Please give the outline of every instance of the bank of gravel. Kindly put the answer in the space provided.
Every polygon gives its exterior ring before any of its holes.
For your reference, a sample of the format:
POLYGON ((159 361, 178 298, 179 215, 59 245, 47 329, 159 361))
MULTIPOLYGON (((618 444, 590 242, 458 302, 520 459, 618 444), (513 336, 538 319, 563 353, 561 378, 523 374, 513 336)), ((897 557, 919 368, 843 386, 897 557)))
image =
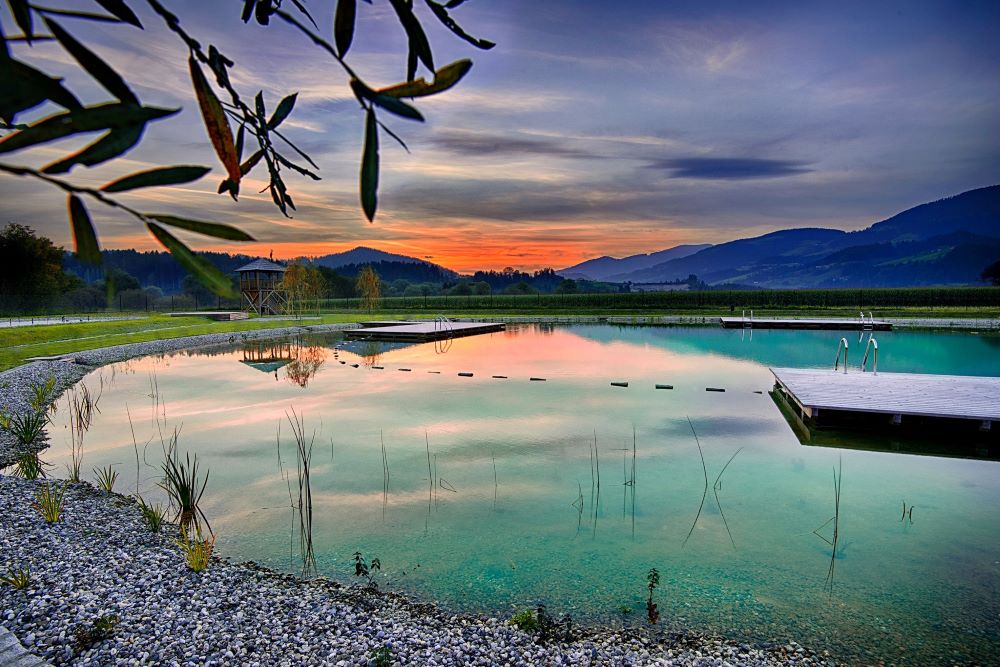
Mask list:
POLYGON ((132 499, 99 491, 86 484, 69 486, 62 521, 48 526, 31 506, 40 483, 0 475, 0 569, 30 567, 31 583, 22 591, 0 583, 0 623, 13 632, 26 648, 55 665, 281 665, 368 665, 376 648, 388 647, 397 665, 662 665, 737 666, 833 664, 794 644, 766 649, 694 634, 666 635, 646 629, 599 631, 569 642, 542 643, 500 619, 451 615, 433 605, 417 604, 400 595, 370 592, 321 579, 304 582, 248 564, 236 564, 216 558, 202 574, 188 570, 177 546, 175 527, 166 526, 161 534, 150 533, 132 499), (118 619, 108 637, 99 641, 85 635, 100 617, 118 619))

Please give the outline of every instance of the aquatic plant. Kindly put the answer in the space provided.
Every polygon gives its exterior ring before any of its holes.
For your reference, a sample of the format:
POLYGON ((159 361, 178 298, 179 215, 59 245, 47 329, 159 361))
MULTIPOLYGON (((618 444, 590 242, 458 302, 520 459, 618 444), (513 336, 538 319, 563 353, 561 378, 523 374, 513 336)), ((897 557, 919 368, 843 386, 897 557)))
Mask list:
POLYGON ((176 521, 184 531, 193 525, 200 534, 202 520, 211 533, 209 522, 200 507, 200 502, 205 490, 210 472, 205 472, 204 479, 199 475, 197 456, 187 453, 182 462, 176 449, 177 435, 175 431, 167 448, 165 458, 161 466, 165 477, 158 485, 168 494, 171 505, 176 511, 176 521))
POLYGON ((180 530, 180 539, 176 540, 176 544, 181 547, 182 553, 189 568, 195 572, 201 572, 209 566, 216 540, 214 533, 210 533, 209 537, 203 536, 200 526, 196 522, 195 526, 196 532, 194 539, 189 538, 186 527, 182 526, 180 530))
POLYGON ((659 572, 655 567, 650 569, 647 575, 647 583, 648 595, 646 603, 647 613, 647 619, 650 624, 656 624, 659 619, 658 605, 653 602, 653 596, 654 590, 659 586, 659 572))
POLYGON ((112 614, 100 616, 92 621, 90 625, 79 625, 74 632, 74 646, 78 652, 82 652, 99 643, 111 637, 115 628, 119 622, 119 616, 112 614))
POLYGON ((509 620, 510 624, 525 632, 533 632, 539 629, 538 619, 534 610, 529 609, 525 609, 512 616, 509 620))
POLYGON ((65 492, 68 484, 55 485, 48 482, 41 486, 35 496, 36 500, 33 506, 43 517, 47 523, 55 523, 60 520, 64 504, 65 492))
POLYGON ((17 412, 12 414, 0 413, 0 426, 11 433, 20 445, 24 446, 33 444, 41 434, 47 421, 47 414, 43 411, 33 409, 25 412, 17 412))
POLYGON ((148 504, 142 497, 137 497, 137 501, 144 519, 152 532, 156 533, 160 532, 162 524, 166 517, 167 510, 163 507, 161 503, 157 503, 154 505, 148 504))
POLYGON ((84 436, 91 426, 94 413, 97 409, 95 401, 85 383, 67 393, 69 428, 71 440, 71 452, 70 462, 67 467, 69 481, 76 483, 80 482, 81 478, 83 445, 84 436))
MULTIPOLYGON (((291 414, 286 413, 286 417, 290 423, 296 444, 298 495, 298 502, 297 511, 299 519, 300 552, 303 563, 303 578, 306 579, 315 574, 316 568, 312 526, 313 508, 311 493, 311 479, 310 474, 312 450, 315 439, 315 431, 307 443, 305 432, 304 416, 297 414, 293 408, 291 414)), ((280 424, 279 422, 278 439, 280 448, 280 424)))
POLYGON ((386 645, 373 649, 371 653, 371 663, 372 667, 391 667, 394 663, 394 659, 391 647, 386 645))
POLYGON ((43 412, 50 397, 54 391, 56 380, 55 375, 50 375, 44 383, 33 383, 28 387, 32 395, 30 402, 32 409, 36 412, 43 412))
POLYGON ((17 457, 14 467, 13 475, 24 479, 33 481, 41 477, 45 477, 45 463, 40 460, 37 452, 33 451, 29 451, 23 453, 17 457))
POLYGON ((16 590, 23 590, 30 584, 30 569, 26 567, 16 569, 11 567, 6 575, 0 575, 0 582, 4 583, 11 586, 16 590))
POLYGON ((102 469, 94 468, 94 472, 97 480, 97 487, 108 493, 112 492, 115 483, 118 477, 118 473, 111 464, 102 469))
POLYGON ((369 564, 360 552, 355 552, 353 555, 355 566, 355 577, 366 577, 368 588, 377 589, 378 585, 375 579, 375 572, 380 571, 381 567, 380 559, 372 558, 369 564))

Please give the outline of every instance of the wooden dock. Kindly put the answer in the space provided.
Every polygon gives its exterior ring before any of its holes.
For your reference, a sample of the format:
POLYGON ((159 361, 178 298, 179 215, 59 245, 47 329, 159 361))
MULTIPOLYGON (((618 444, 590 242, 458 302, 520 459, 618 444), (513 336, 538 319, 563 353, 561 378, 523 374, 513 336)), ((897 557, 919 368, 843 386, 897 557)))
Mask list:
POLYGON ((832 370, 772 368, 777 390, 799 411, 803 419, 812 424, 834 426, 845 424, 862 427, 887 424, 896 427, 904 425, 973 428, 985 433, 992 431, 992 422, 1000 420, 1000 377, 987 377, 898 373, 863 373, 859 371, 844 373, 832 370))
POLYGON ((892 323, 885 321, 865 319, 863 323, 860 319, 840 318, 763 318, 721 317, 720 321, 723 328, 784 329, 819 330, 892 331, 892 323))
POLYGON ((345 330, 345 338, 356 339, 404 342, 421 342, 442 340, 502 331, 506 328, 503 323, 485 322, 422 321, 398 323, 374 322, 363 328, 345 330))

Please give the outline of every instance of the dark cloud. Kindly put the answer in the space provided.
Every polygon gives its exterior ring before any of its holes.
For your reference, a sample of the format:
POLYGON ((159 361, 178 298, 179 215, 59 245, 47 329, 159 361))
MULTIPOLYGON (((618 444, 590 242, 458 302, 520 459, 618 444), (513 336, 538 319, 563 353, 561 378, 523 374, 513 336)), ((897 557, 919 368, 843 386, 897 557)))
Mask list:
POLYGON ((596 154, 571 147, 563 141, 548 139, 533 139, 517 138, 505 135, 453 131, 436 134, 430 141, 435 147, 463 155, 478 156, 521 155, 574 158, 598 158, 596 154))
POLYGON ((808 163, 798 161, 755 158, 726 158, 693 157, 654 161, 649 167, 670 171, 671 178, 683 178, 717 180, 734 180, 776 178, 797 175, 813 171, 807 168, 808 163))

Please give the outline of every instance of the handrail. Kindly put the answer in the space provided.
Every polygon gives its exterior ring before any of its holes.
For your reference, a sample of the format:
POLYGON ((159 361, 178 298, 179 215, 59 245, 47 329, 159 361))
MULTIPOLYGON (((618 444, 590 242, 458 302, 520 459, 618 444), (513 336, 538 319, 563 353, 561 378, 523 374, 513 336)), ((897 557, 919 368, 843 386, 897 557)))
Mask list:
POLYGON ((842 337, 838 346, 837 355, 835 361, 834 371, 836 372, 839 367, 841 348, 844 352, 844 366, 843 373, 847 375, 848 369, 848 342, 846 337, 842 337))
POLYGON ((877 369, 878 347, 877 339, 870 335, 866 347, 862 362, 860 368, 863 373, 867 369, 865 369, 869 354, 870 349, 874 349, 873 360, 873 375, 877 375, 877 369))

